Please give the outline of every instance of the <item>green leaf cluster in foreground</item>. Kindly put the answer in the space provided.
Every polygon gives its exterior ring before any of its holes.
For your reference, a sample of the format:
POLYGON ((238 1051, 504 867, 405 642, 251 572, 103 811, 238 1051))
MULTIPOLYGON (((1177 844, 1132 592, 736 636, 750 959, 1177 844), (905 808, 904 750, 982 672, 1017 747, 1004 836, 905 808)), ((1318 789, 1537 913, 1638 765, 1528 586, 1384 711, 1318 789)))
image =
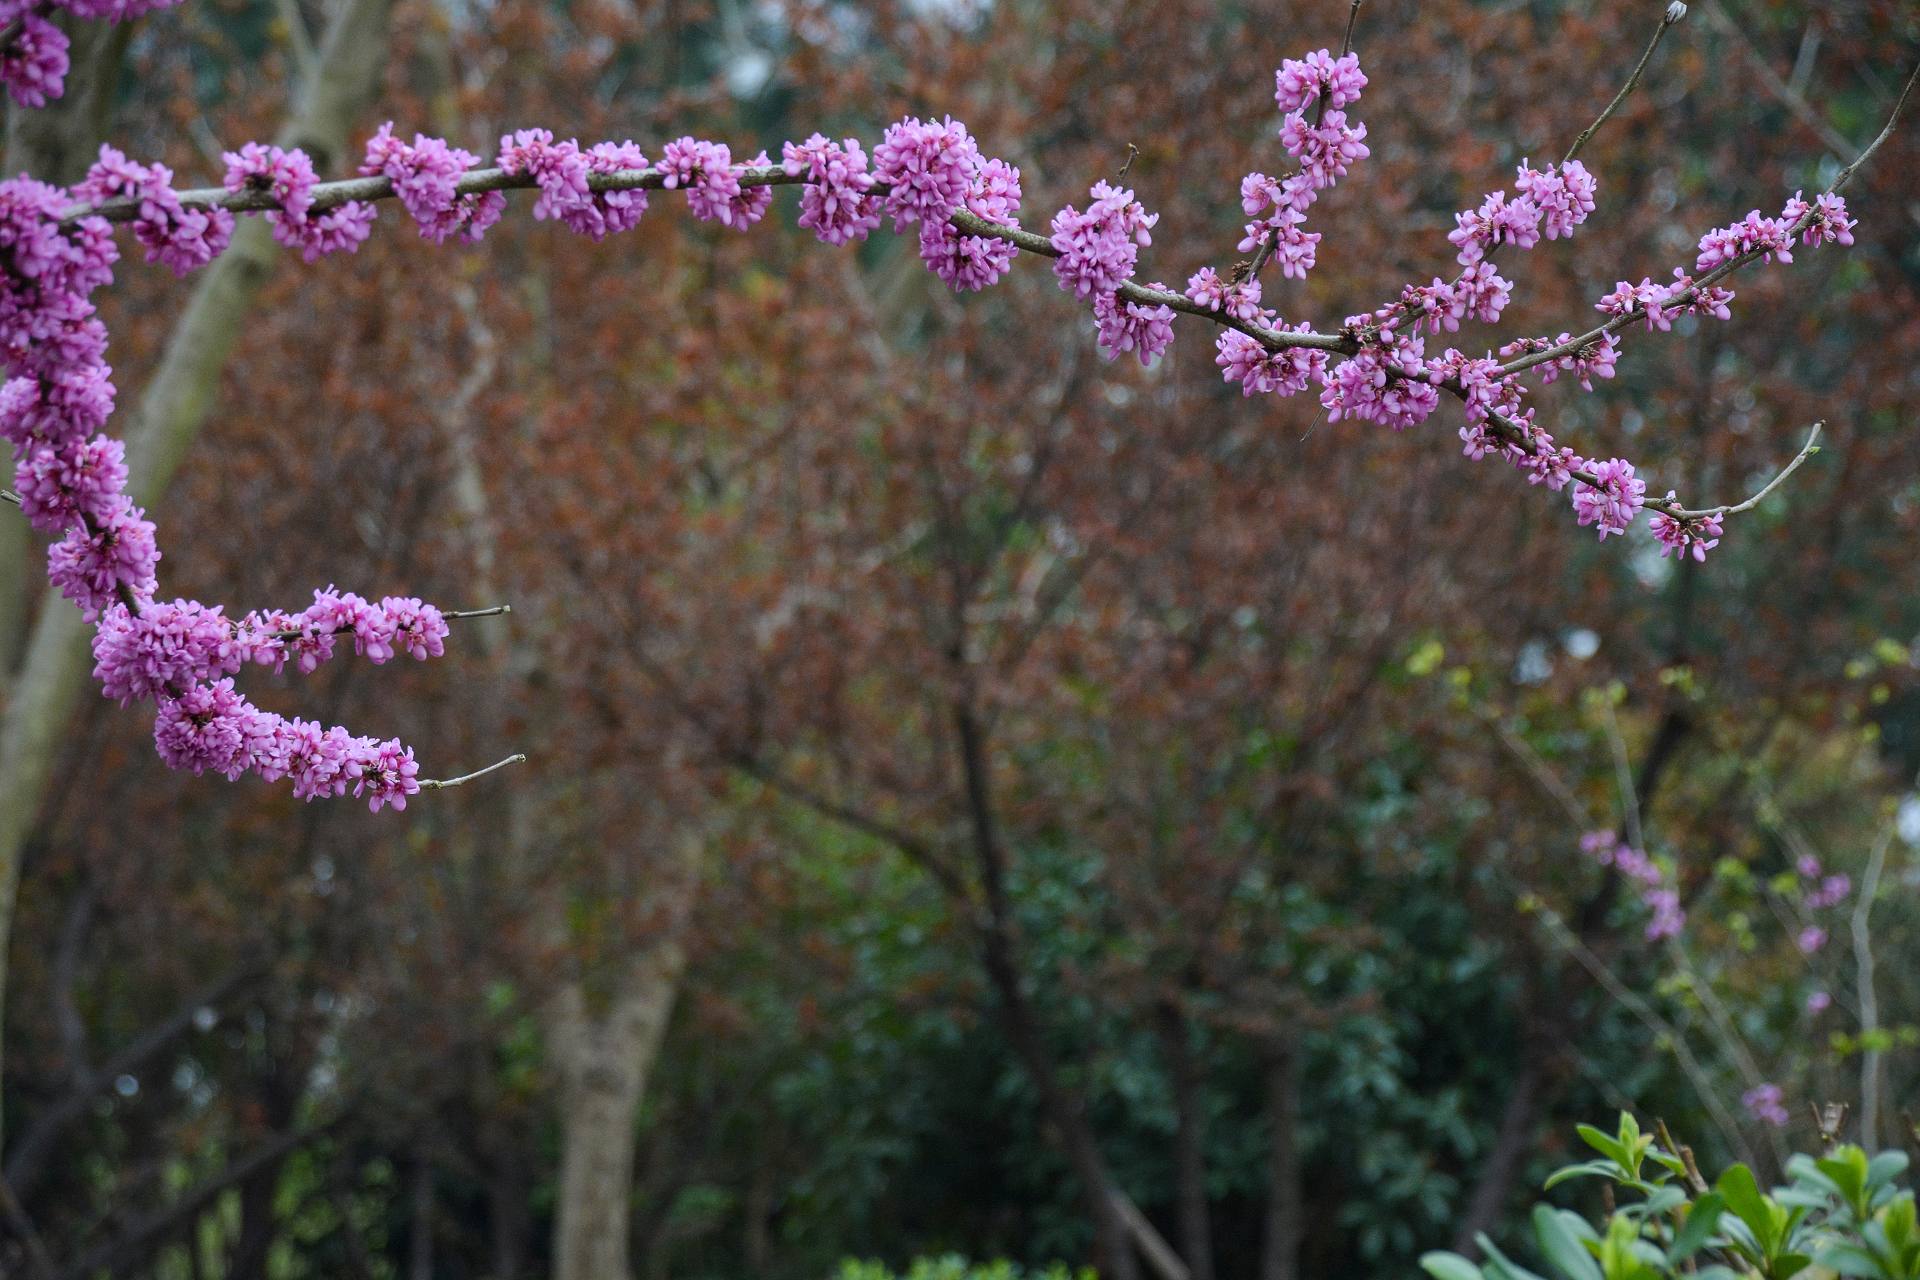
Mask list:
MULTIPOLYGON (((1667 1150, 1623 1112, 1615 1135, 1582 1125, 1579 1136, 1602 1157, 1561 1168, 1546 1181, 1547 1188, 1590 1176, 1609 1180, 1608 1211, 1598 1219, 1546 1204, 1536 1205, 1531 1219, 1536 1247, 1550 1274, 1568 1280, 1653 1280, 1683 1276, 1706 1280, 1787 1280, 1813 1267, 1822 1274, 1870 1280, 1920 1280, 1920 1242, 1913 1190, 1898 1184, 1909 1163, 1899 1151, 1870 1156, 1857 1145, 1837 1145, 1822 1157, 1795 1155, 1785 1166, 1790 1184, 1766 1191, 1746 1164, 1733 1164, 1709 1186, 1686 1150, 1667 1150)), ((1436 1280, 1546 1280, 1540 1273, 1514 1262, 1483 1235, 1477 1239, 1485 1260, 1476 1263, 1455 1253, 1428 1253, 1421 1267, 1436 1280)))

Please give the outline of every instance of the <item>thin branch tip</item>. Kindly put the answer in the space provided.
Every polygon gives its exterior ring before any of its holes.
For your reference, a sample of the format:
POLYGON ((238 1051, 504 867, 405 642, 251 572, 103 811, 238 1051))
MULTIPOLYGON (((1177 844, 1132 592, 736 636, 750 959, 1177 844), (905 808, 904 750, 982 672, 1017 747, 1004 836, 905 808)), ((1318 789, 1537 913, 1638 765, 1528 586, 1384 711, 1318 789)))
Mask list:
POLYGON ((419 784, 421 790, 436 790, 457 787, 513 765, 527 762, 528 758, 525 753, 515 753, 503 759, 481 769, 454 778, 442 780, 422 780, 419 784))

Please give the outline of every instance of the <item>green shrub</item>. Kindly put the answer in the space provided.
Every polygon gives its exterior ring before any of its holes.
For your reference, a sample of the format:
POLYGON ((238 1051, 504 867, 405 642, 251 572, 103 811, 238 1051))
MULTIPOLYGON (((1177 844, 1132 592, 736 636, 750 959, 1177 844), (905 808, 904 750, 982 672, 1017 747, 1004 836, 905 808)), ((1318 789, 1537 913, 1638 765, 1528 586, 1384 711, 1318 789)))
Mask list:
MULTIPOLYGON (((1895 1184, 1909 1162, 1899 1151, 1870 1156, 1858 1146, 1836 1145, 1823 1156, 1796 1155, 1786 1164, 1790 1185, 1765 1191, 1747 1166, 1735 1163, 1709 1185, 1686 1153, 1665 1150, 1625 1113, 1614 1136, 1583 1125, 1579 1134, 1602 1158, 1562 1168, 1547 1180, 1546 1187, 1585 1177, 1607 1178, 1616 1190, 1606 1203, 1619 1206, 1597 1219, 1542 1203, 1534 1208, 1533 1237, 1548 1269, 1563 1280, 1658 1280, 1682 1276, 1695 1280, 1788 1280, 1798 1274, 1877 1280, 1920 1280, 1920 1242, 1913 1191, 1895 1184)), ((1543 1280, 1538 1274, 1509 1259, 1482 1235, 1478 1242, 1486 1259, 1478 1264, 1453 1253, 1429 1253, 1422 1258, 1423 1269, 1436 1280, 1543 1280)))

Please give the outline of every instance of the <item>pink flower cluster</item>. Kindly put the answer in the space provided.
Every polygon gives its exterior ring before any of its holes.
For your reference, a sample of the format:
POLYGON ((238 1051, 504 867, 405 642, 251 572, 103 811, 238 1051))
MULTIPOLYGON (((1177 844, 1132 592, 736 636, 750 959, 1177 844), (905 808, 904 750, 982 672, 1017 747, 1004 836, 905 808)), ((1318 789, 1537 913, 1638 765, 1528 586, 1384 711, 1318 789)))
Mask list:
POLYGON ((1603 867, 1609 867, 1641 886, 1641 902, 1651 913, 1643 933, 1651 941, 1678 936, 1685 924, 1685 916, 1677 889, 1668 883, 1660 867, 1642 851, 1634 849, 1611 830, 1596 830, 1581 836, 1580 849, 1603 867))
POLYGON ((1763 1083, 1746 1091, 1742 1096, 1742 1104, 1752 1117, 1774 1127, 1784 1127, 1789 1121, 1789 1114, 1784 1104, 1784 1092, 1778 1084, 1763 1083))
MULTIPOLYGON (((1704 562, 1707 551, 1717 546, 1724 530, 1722 517, 1712 513, 1688 521, 1665 512, 1656 512, 1649 522, 1650 530, 1662 549, 1663 558, 1670 555, 1680 558, 1690 557, 1697 562, 1704 562)), ((1677 495, 1670 489, 1666 500, 1673 504, 1677 495)))
MULTIPOLYGON (((437 244, 453 238, 476 244, 503 213, 507 202, 504 192, 458 193, 458 179, 479 162, 479 157, 436 138, 417 133, 409 145, 394 135, 392 122, 386 122, 368 142, 359 172, 365 175, 382 174, 393 182, 396 196, 417 224, 422 238, 437 244)), ((622 213, 631 207, 633 221, 646 206, 645 192, 623 193, 638 198, 620 201, 622 213)), ((632 158, 643 168, 646 160, 635 150, 632 158)), ((602 226, 605 221, 605 210, 597 210, 602 226)))
MULTIPOLYGON (((1018 249, 1011 241, 995 236, 964 233, 951 222, 952 210, 945 217, 922 222, 918 248, 923 262, 940 278, 955 290, 977 291, 997 282, 1010 268, 1018 249)), ((982 161, 971 176, 961 208, 984 221, 1003 227, 1017 227, 1017 214, 1022 196, 1019 170, 996 157, 982 161)))
POLYGON ((1648 330, 1667 331, 1676 316, 1692 314, 1728 320, 1735 292, 1717 284, 1717 277, 1733 265, 1755 260, 1791 262, 1796 242, 1815 247, 1830 242, 1851 246, 1854 225, 1843 198, 1831 192, 1821 194, 1810 204, 1797 191, 1777 217, 1764 217, 1755 209, 1740 221, 1708 232, 1699 239, 1695 269, 1702 277, 1713 273, 1715 280, 1704 285, 1682 268, 1675 268, 1673 284, 1661 286, 1644 277, 1637 286, 1621 280, 1595 307, 1617 320, 1643 319, 1648 330))
POLYGON ((121 197, 138 202, 139 211, 132 224, 135 238, 144 246, 148 262, 162 262, 181 277, 209 262, 228 246, 234 226, 233 214, 222 209, 186 209, 173 189, 171 172, 164 164, 142 165, 131 161, 115 148, 103 144, 98 159, 70 194, 78 201, 96 205, 121 197))
MULTIPOLYGON (((1172 342, 1172 309, 1166 305, 1122 298, 1118 291, 1132 280, 1141 247, 1151 244, 1151 231, 1159 219, 1158 213, 1149 213, 1128 188, 1116 188, 1102 179, 1091 188, 1088 208, 1065 207, 1052 218, 1050 244, 1059 254, 1053 269, 1060 286, 1082 300, 1092 298, 1098 343, 1109 360, 1124 352, 1133 352, 1144 366, 1150 366, 1172 342)), ((1166 286, 1155 284, 1154 288, 1167 293, 1166 286)))
POLYGON ((133 608, 119 602, 106 609, 93 639, 94 673, 104 693, 126 705, 137 700, 157 701, 156 746, 169 767, 222 774, 231 780, 251 771, 270 781, 291 776, 298 799, 344 794, 349 786, 376 811, 386 803, 400 809, 419 788, 411 751, 395 740, 381 741, 260 710, 237 692, 230 677, 252 662, 280 670, 290 655, 308 673, 333 652, 336 636, 351 636, 355 651, 380 664, 404 651, 419 659, 442 655, 448 628, 440 611, 413 598, 389 597, 376 604, 329 587, 300 613, 256 612, 233 622, 220 609, 184 599, 133 608))
POLYGON ((876 183, 865 150, 856 138, 836 144, 817 132, 800 145, 789 141, 782 146, 782 169, 791 176, 805 176, 808 181, 802 195, 798 226, 812 230, 821 242, 835 246, 865 240, 882 219, 881 201, 870 195, 876 183))
POLYGON ((276 241, 299 252, 306 263, 339 252, 353 253, 368 237, 376 211, 372 204, 352 201, 316 216, 312 213, 313 191, 318 182, 309 157, 302 150, 248 143, 238 152, 225 153, 224 187, 231 193, 253 191, 269 193, 280 206, 265 215, 276 241))
MULTIPOLYGON (((447 627, 439 611, 412 598, 391 597, 374 605, 350 593, 321 592, 302 614, 255 614, 230 622, 221 609, 186 600, 156 602, 158 560, 153 527, 126 494, 128 474, 122 442, 100 434, 115 399, 105 333, 90 296, 110 280, 118 256, 109 223, 88 215, 61 226, 69 208, 122 198, 138 202, 132 229, 151 259, 183 272, 212 259, 231 239, 232 213, 184 206, 164 165, 140 165, 104 146, 98 161, 70 192, 23 177, 0 183, 0 348, 8 376, 0 391, 0 434, 12 447, 21 508, 34 527, 59 538, 48 552, 51 583, 95 621, 95 674, 105 694, 123 703, 155 702, 155 747, 169 766, 235 778, 247 772, 293 780, 295 795, 308 799, 351 791, 377 810, 420 790, 413 753, 396 740, 380 741, 261 710, 236 690, 231 677, 250 661, 278 666, 292 652, 308 670, 310 655, 330 652, 336 635, 351 634, 356 649, 378 663, 405 651, 422 658, 443 653, 447 627)), ((270 197, 276 238, 308 255, 363 238, 372 208, 347 205, 313 218, 315 175, 304 153, 251 144, 227 156, 227 189, 270 197)))
POLYGON ((0 28, 19 24, 12 42, 0 51, 0 81, 18 106, 36 109, 63 95, 65 77, 70 68, 70 42, 66 33, 48 19, 53 12, 63 10, 81 19, 120 22, 178 4, 181 0, 5 0, 0 5, 0 28))
POLYGON ((1456 228, 1448 237, 1458 250, 1458 260, 1467 267, 1480 262, 1498 246, 1508 244, 1523 250, 1532 248, 1543 236, 1550 240, 1568 236, 1595 208, 1596 180, 1580 161, 1572 160, 1537 171, 1524 161, 1519 165, 1515 183, 1516 197, 1503 190, 1489 193, 1478 208, 1456 214, 1456 228))

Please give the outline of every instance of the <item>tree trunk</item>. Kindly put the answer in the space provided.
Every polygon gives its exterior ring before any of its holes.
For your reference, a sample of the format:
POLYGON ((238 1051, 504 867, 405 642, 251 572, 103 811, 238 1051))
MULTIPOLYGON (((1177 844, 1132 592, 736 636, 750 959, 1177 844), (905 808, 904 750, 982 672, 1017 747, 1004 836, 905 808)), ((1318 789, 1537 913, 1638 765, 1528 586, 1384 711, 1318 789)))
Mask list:
POLYGON ((1040 1097, 1043 1113, 1059 1136, 1065 1154, 1082 1186, 1094 1232, 1097 1266, 1105 1280, 1137 1280, 1138 1268, 1130 1243, 1129 1223, 1119 1203, 1119 1191, 1103 1159, 1082 1097, 1064 1088, 1022 982, 1015 954, 1013 907, 1005 886, 1006 858, 995 824, 984 733, 971 706, 961 699, 953 708, 974 847, 987 907, 980 937, 982 959, 1008 1038, 1040 1097))
POLYGON ((1267 1063, 1267 1097, 1269 1132, 1268 1173, 1268 1201, 1262 1245, 1261 1280, 1294 1280, 1300 1274, 1299 1257, 1302 1229, 1303 1188, 1298 1139, 1300 1095, 1300 1047, 1297 1041, 1283 1041, 1273 1044, 1267 1063))
MULTIPOLYGON (((140 403, 128 436, 129 489, 136 503, 147 506, 160 498, 184 454, 211 416, 221 374, 277 254, 268 225, 258 218, 242 221, 227 252, 204 269, 140 403)), ((61 740, 88 679, 87 627, 69 603, 45 596, 0 726, 0 998, 4 998, 7 946, 25 841, 38 815, 61 740)), ((388 42, 388 0, 344 0, 328 29, 319 58, 278 138, 282 145, 305 147, 324 172, 344 156, 350 122, 375 97, 388 42)))
POLYGON ((578 976, 564 983, 552 999, 549 1039, 562 1080, 561 1118, 563 1147, 554 1238, 554 1280, 630 1280, 631 1205, 638 1110, 663 1037, 686 963, 685 936, 698 885, 699 840, 686 836, 655 891, 661 924, 647 944, 617 964, 610 990, 595 990, 578 976))
POLYGON ((411 1205, 409 1229, 409 1280, 432 1280, 434 1272, 434 1235, 435 1193, 432 1164, 423 1158, 414 1163, 411 1178, 411 1205))
POLYGON ((1476 1237, 1497 1224, 1514 1187, 1522 1161, 1529 1149, 1544 1075, 1538 1056, 1528 1052, 1504 1105, 1493 1143, 1479 1171, 1464 1214, 1457 1226, 1453 1249, 1471 1256, 1477 1252, 1476 1237))
POLYGON ((1211 1248, 1206 1153, 1206 1119, 1199 1072, 1188 1041, 1189 1029, 1185 1017, 1169 1002, 1158 1009, 1159 1031, 1170 1075, 1176 1119, 1175 1142, 1176 1199, 1181 1251, 1192 1280, 1212 1280, 1214 1272, 1211 1248))

